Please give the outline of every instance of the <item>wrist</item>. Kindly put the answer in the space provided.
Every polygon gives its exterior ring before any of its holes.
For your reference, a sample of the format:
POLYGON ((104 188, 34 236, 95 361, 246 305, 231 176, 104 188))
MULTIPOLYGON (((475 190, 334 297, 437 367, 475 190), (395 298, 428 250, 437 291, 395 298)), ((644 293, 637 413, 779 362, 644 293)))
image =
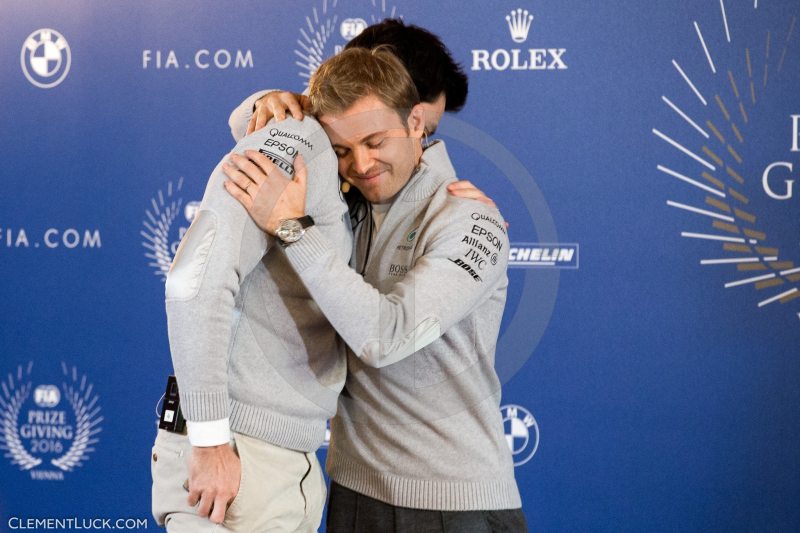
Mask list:
POLYGON ((275 230, 275 236, 282 246, 287 246, 301 239, 305 233, 307 229, 314 225, 314 221, 311 216, 303 215, 286 218, 281 219, 275 230))

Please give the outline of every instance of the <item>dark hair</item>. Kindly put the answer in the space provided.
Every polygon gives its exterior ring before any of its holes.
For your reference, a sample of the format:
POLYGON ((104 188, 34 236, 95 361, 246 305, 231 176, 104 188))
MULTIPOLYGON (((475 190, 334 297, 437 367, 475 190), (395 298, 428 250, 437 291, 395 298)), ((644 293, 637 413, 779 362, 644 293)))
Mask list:
POLYGON ((460 65, 454 61, 449 51, 436 35, 418 26, 405 24, 401 19, 386 19, 381 22, 370 26, 347 44, 346 48, 358 47, 371 49, 383 45, 388 45, 396 55, 405 65, 416 86, 421 102, 434 102, 443 91, 446 99, 445 111, 458 111, 464 106, 468 91, 468 80, 460 65))

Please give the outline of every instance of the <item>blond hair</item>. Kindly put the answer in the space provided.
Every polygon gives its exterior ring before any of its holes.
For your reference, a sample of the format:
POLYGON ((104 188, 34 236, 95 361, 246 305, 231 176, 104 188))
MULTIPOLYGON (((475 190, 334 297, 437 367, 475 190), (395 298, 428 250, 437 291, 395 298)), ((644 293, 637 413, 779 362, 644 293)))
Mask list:
POLYGON ((412 107, 420 102, 416 87, 402 62, 391 52, 389 46, 381 46, 373 49, 357 48, 347 49, 327 60, 319 67, 311 79, 309 86, 309 96, 312 112, 315 116, 340 114, 362 98, 373 94, 388 107, 396 111, 404 121, 412 107))

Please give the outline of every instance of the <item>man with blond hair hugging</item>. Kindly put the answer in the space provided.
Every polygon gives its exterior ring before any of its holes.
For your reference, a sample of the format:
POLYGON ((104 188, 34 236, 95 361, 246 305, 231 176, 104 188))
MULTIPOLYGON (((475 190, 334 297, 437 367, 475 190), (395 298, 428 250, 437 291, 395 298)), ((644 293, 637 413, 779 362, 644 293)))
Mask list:
POLYGON ((354 229, 353 269, 336 253, 336 245, 308 217, 305 200, 309 170, 300 157, 294 161, 294 176, 290 181, 274 163, 256 151, 249 151, 226 169, 228 191, 243 204, 259 226, 282 242, 282 251, 327 319, 349 346, 347 379, 332 426, 327 468, 332 481, 328 514, 328 531, 380 532, 389 531, 471 532, 527 530, 499 409, 501 385, 494 369, 495 349, 506 297, 508 239, 501 215, 494 207, 448 195, 447 185, 457 179, 443 141, 423 146, 424 114, 415 86, 400 61, 388 51, 353 48, 326 61, 313 76, 308 90, 312 111, 322 125, 336 153, 340 177, 360 192, 362 217, 354 229))

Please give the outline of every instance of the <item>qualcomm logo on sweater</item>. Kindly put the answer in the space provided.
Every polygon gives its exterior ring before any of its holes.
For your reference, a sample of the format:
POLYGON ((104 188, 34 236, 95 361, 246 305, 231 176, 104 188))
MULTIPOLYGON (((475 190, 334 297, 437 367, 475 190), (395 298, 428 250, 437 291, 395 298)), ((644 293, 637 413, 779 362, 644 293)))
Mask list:
MULTIPOLYGON (((530 48, 526 50, 497 48, 491 51, 487 49, 472 49, 471 71, 539 70, 564 70, 568 68, 564 58, 566 48, 530 48)), ((521 8, 517 8, 505 16, 506 23, 512 41, 516 43, 523 43, 527 41, 534 15, 521 8)))
POLYGON ((501 412, 506 440, 513 457, 515 466, 520 466, 528 462, 536 453, 539 443, 539 431, 538 424, 532 414, 526 409, 518 405, 509 404, 501 407, 501 412))
POLYGON ((91 382, 74 367, 61 363, 61 372, 46 373, 34 380, 33 361, 24 366, 20 365, 14 372, 8 374, 0 390, 0 449, 5 450, 4 456, 21 470, 29 472, 32 480, 63 481, 66 474, 82 466, 88 459, 98 441, 97 435, 101 430, 99 425, 103 420, 98 403, 99 398, 91 382), (60 388, 53 383, 61 382, 60 388))

